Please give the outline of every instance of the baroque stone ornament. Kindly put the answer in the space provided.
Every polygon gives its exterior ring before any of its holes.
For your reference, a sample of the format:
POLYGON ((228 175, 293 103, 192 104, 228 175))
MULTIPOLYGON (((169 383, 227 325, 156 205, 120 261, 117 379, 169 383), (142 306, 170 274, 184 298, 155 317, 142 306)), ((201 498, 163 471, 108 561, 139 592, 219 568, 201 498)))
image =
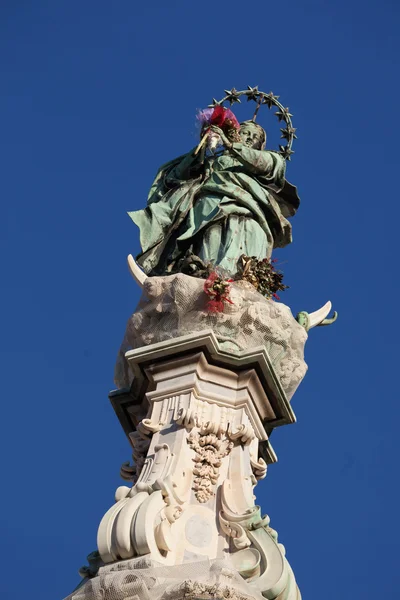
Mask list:
POLYGON ((191 599, 217 599, 246 600, 251 600, 251 596, 241 593, 234 588, 223 584, 213 584, 191 580, 187 580, 169 590, 167 594, 164 595, 163 600, 179 600, 184 598, 191 599))
POLYGON ((223 458, 228 455, 234 444, 227 439, 222 440, 214 433, 206 433, 192 432, 188 439, 189 446, 196 452, 194 460, 195 466, 192 473, 195 475, 193 486, 197 500, 201 503, 207 502, 211 498, 214 493, 213 488, 218 480, 223 458))
MULTIPOLYGON (((116 490, 116 502, 104 516, 98 531, 99 568, 98 575, 83 571, 92 589, 94 582, 109 565, 145 558, 170 567, 204 559, 221 560, 228 554, 243 588, 229 582, 209 584, 210 572, 205 581, 190 577, 170 588, 170 593, 179 598, 182 590, 191 598, 188 580, 195 596, 202 589, 205 598, 224 589, 225 597, 256 598, 263 593, 265 597, 295 600, 299 598, 293 576, 275 532, 269 526, 269 518, 261 516, 260 508, 254 504, 254 487, 266 474, 268 464, 277 460, 268 438, 268 430, 273 425, 295 422, 294 415, 278 381, 267 355, 258 350, 239 356, 223 351, 213 333, 209 331, 185 336, 128 351, 125 358, 136 377, 131 390, 122 390, 112 396, 113 405, 130 440, 148 440, 147 456, 132 481, 132 487, 122 486, 116 490), (132 415, 130 422, 126 422, 126 415, 132 415)), ((152 589, 151 597, 158 597, 152 589)), ((117 580, 119 575, 109 575, 117 580)))
POLYGON ((115 490, 115 502, 105 511, 97 531, 97 549, 88 556, 88 565, 79 569, 83 581, 66 600, 224 600, 302 600, 295 578, 277 533, 256 503, 255 488, 278 458, 269 440, 273 430, 297 421, 290 401, 307 370, 303 351, 310 329, 336 321, 337 313, 330 317, 331 302, 313 313, 300 312, 295 319, 289 307, 276 301, 276 292, 284 289, 281 274, 273 269, 272 249, 291 243, 290 221, 300 204, 296 188, 286 181, 286 167, 296 135, 288 108, 279 103, 277 95, 249 86, 247 90, 232 89, 197 116, 201 127, 200 142, 193 150, 161 167, 151 188, 146 208, 129 214, 140 230, 142 252, 136 261, 128 256, 129 270, 142 291, 139 304, 129 320, 115 369, 116 388, 109 397, 132 450, 132 463, 124 462, 119 473, 126 483, 115 490), (279 152, 266 150, 267 132, 255 121, 262 106, 275 109, 285 144, 279 152), (252 119, 239 124, 231 108, 245 98, 256 104, 252 119))

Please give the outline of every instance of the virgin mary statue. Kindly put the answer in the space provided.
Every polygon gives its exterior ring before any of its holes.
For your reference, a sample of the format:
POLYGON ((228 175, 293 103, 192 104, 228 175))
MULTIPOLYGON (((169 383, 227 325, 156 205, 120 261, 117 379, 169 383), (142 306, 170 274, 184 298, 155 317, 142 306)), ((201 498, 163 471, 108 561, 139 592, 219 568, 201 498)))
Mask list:
POLYGON ((158 172, 150 191, 146 209, 127 213, 140 229, 141 254, 137 258, 138 263, 148 275, 166 275, 176 272, 185 256, 192 253, 205 262, 221 267, 229 273, 236 274, 239 257, 244 254, 259 259, 269 258, 274 247, 284 247, 292 241, 291 226, 287 219, 295 214, 300 202, 296 188, 285 180, 285 160, 279 153, 265 150, 266 136, 264 129, 253 121, 246 121, 240 124, 238 141, 231 142, 219 127, 211 127, 212 134, 219 136, 223 144, 223 151, 210 155, 203 151, 197 154, 194 150, 163 165, 158 172))

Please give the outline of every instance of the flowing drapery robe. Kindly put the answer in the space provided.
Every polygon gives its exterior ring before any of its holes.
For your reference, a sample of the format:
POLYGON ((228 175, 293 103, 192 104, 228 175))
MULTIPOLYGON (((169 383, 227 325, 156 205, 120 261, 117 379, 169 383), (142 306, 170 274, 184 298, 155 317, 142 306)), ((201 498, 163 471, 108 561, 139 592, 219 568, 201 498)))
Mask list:
POLYGON ((191 152, 172 161, 161 167, 151 188, 146 209, 128 213, 140 230, 142 252, 136 259, 147 274, 160 275, 171 273, 188 250, 203 260, 220 266, 230 273, 235 273, 238 259, 243 254, 261 259, 270 256, 273 248, 285 246, 292 241, 291 226, 287 219, 295 213, 300 203, 296 188, 285 180, 285 161, 279 153, 249 148, 239 143, 234 143, 231 150, 221 155, 207 158, 203 162, 191 152))

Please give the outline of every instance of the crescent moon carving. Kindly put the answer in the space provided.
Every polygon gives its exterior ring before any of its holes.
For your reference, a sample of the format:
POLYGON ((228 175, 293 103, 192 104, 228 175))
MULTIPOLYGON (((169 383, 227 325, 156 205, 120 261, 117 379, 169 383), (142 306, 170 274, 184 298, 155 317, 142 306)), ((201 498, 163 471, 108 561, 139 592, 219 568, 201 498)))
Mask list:
POLYGON ((138 265, 131 254, 127 257, 128 268, 133 278, 142 289, 147 278, 147 276, 138 265))

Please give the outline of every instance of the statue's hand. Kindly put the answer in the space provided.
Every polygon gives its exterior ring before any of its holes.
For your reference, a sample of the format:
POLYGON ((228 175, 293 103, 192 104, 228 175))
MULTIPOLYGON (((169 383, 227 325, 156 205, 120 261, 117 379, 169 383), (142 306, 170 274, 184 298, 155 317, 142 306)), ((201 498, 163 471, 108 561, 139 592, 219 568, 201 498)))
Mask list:
POLYGON ((232 148, 232 144, 221 129, 219 127, 215 126, 211 126, 210 129, 213 133, 217 134, 221 139, 223 143, 224 146, 229 149, 232 148))

